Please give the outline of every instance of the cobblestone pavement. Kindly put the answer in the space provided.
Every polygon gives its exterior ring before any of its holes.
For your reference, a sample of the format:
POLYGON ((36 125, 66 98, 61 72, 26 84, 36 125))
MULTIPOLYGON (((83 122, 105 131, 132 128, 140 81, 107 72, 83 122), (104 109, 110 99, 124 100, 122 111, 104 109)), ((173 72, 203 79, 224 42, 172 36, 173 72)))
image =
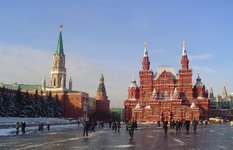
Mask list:
POLYGON ((120 132, 114 132, 110 129, 106 127, 101 129, 97 128, 95 132, 90 132, 88 137, 83 137, 82 132, 82 128, 77 127, 77 129, 56 132, 50 131, 52 132, 38 132, 22 135, 14 136, 0 137, 0 150, 9 149, 26 150, 30 149, 37 150, 49 149, 54 150, 85 149, 90 150, 110 150, 114 149, 131 150, 144 150, 167 149, 171 150, 190 149, 210 150, 227 149, 225 150, 233 149, 233 128, 227 124, 209 124, 208 126, 204 126, 199 125, 196 133, 193 132, 191 127, 189 135, 182 129, 181 133, 173 133, 169 131, 166 137, 162 128, 157 128, 156 124, 145 124, 143 125, 139 125, 139 128, 135 131, 133 140, 129 140, 129 135, 126 131, 125 127, 122 127, 120 132))

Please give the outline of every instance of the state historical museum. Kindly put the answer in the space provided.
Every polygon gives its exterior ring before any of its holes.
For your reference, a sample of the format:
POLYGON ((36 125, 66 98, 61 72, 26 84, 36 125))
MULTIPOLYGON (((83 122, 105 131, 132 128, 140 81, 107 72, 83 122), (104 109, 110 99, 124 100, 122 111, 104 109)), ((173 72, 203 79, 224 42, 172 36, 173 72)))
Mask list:
POLYGON ((177 74, 172 67, 159 67, 155 74, 150 67, 150 62, 146 43, 145 42, 144 54, 142 62, 142 67, 139 72, 140 83, 138 87, 134 77, 128 89, 128 98, 124 101, 125 115, 125 120, 129 120, 133 119, 139 122, 143 122, 162 121, 165 119, 169 120, 171 119, 178 120, 176 119, 185 120, 200 119, 204 120, 209 118, 209 107, 210 103, 208 97, 208 93, 198 74, 195 85, 193 85, 192 80, 192 69, 189 68, 189 61, 186 48, 185 42, 183 42, 183 46, 181 59, 180 64, 181 66, 177 74))

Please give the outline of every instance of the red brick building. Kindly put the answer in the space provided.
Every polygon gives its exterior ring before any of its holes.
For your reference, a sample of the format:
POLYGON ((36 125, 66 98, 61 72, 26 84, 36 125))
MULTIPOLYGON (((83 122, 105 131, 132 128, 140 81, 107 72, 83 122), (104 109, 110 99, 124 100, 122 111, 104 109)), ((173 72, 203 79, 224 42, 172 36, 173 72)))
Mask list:
POLYGON ((146 44, 145 42, 144 54, 142 62, 142 67, 139 73, 140 84, 138 87, 134 77, 128 89, 128 98, 124 101, 125 113, 125 120, 134 119, 140 122, 146 122, 157 121, 167 119, 190 119, 190 120, 194 118, 199 119, 208 119, 209 115, 209 104, 208 93, 205 88, 199 76, 199 74, 195 84, 193 86, 192 79, 192 70, 189 66, 189 61, 185 44, 183 41, 183 46, 181 59, 180 63, 181 67, 177 74, 173 68, 167 66, 158 68, 157 72, 155 74, 150 67, 150 62, 146 44))

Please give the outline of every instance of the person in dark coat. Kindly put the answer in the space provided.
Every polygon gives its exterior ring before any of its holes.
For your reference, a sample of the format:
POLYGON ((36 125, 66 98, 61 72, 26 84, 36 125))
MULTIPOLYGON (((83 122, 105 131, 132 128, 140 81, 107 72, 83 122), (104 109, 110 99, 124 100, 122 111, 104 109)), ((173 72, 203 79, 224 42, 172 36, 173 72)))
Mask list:
POLYGON ((190 121, 191 120, 187 120, 185 121, 186 133, 189 133, 190 121))
POLYGON ((160 121, 157 122, 158 127, 160 127, 160 121))
POLYGON ((50 124, 47 124, 47 129, 49 132, 50 128, 50 124))
POLYGON ((175 123, 174 119, 171 119, 170 122, 170 127, 172 134, 174 131, 175 127, 175 123))
POLYGON ((88 121, 84 121, 83 125, 84 127, 83 132, 83 136, 86 136, 84 135, 88 136, 89 125, 88 121))
POLYGON ((19 131, 20 125, 18 121, 16 124, 16 135, 20 134, 19 133, 19 131))
POLYGON ((120 132, 121 124, 119 120, 117 123, 117 127, 119 133, 120 132))
MULTIPOLYGON (((208 121, 206 119, 205 121, 205 125, 207 126, 208 125, 208 121)), ((220 123, 221 125, 221 120, 220 123)))
POLYGON ((176 120, 175 124, 176 128, 176 133, 180 132, 180 127, 181 129, 180 124, 180 120, 178 120, 180 119, 176 120))
POLYGON ((197 125, 198 125, 198 121, 194 118, 192 122, 194 133, 196 133, 197 125))
POLYGON ((23 122, 21 124, 22 134, 25 134, 26 124, 27 123, 23 122))
POLYGON ((132 120, 128 122, 127 125, 129 133, 130 139, 133 139, 134 132, 135 126, 135 121, 132 120))
POLYGON ((165 132, 165 135, 167 135, 168 126, 168 122, 169 121, 165 120, 163 122, 163 128, 165 132))
POLYGON ((116 132, 117 128, 117 123, 118 122, 114 121, 112 126, 112 130, 116 132))

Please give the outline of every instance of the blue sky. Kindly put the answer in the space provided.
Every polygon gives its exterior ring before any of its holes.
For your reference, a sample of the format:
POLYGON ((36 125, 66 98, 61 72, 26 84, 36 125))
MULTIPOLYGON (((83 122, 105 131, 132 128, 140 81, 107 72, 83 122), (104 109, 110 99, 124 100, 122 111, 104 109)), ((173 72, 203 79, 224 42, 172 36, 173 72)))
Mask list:
POLYGON ((50 0, 42 1, 21 0, 19 1, 1 1, 0 10, 0 21, 1 25, 0 30, 0 65, 1 75, 0 81, 6 83, 11 83, 15 82, 24 83, 40 84, 45 74, 48 83, 53 53, 55 52, 60 24, 64 24, 63 35, 63 41, 66 58, 67 77, 72 76, 74 89, 88 92, 90 96, 95 96, 97 90, 100 74, 104 73, 107 91, 112 107, 123 107, 123 102, 127 97, 127 89, 134 73, 138 84, 138 73, 141 67, 141 63, 143 55, 144 41, 147 41, 152 70, 155 72, 160 65, 170 65, 174 67, 177 72, 180 67, 180 63, 182 44, 182 40, 186 40, 190 66, 193 70, 193 82, 195 82, 198 72, 208 90, 212 84, 215 94, 221 94, 223 90, 223 85, 225 84, 229 93, 233 91, 233 71, 232 67, 233 45, 233 1, 229 0, 195 0, 191 1, 183 0, 163 0, 159 1, 151 0, 145 0, 141 1, 137 0, 77 0, 58 0, 54 1, 50 0))

